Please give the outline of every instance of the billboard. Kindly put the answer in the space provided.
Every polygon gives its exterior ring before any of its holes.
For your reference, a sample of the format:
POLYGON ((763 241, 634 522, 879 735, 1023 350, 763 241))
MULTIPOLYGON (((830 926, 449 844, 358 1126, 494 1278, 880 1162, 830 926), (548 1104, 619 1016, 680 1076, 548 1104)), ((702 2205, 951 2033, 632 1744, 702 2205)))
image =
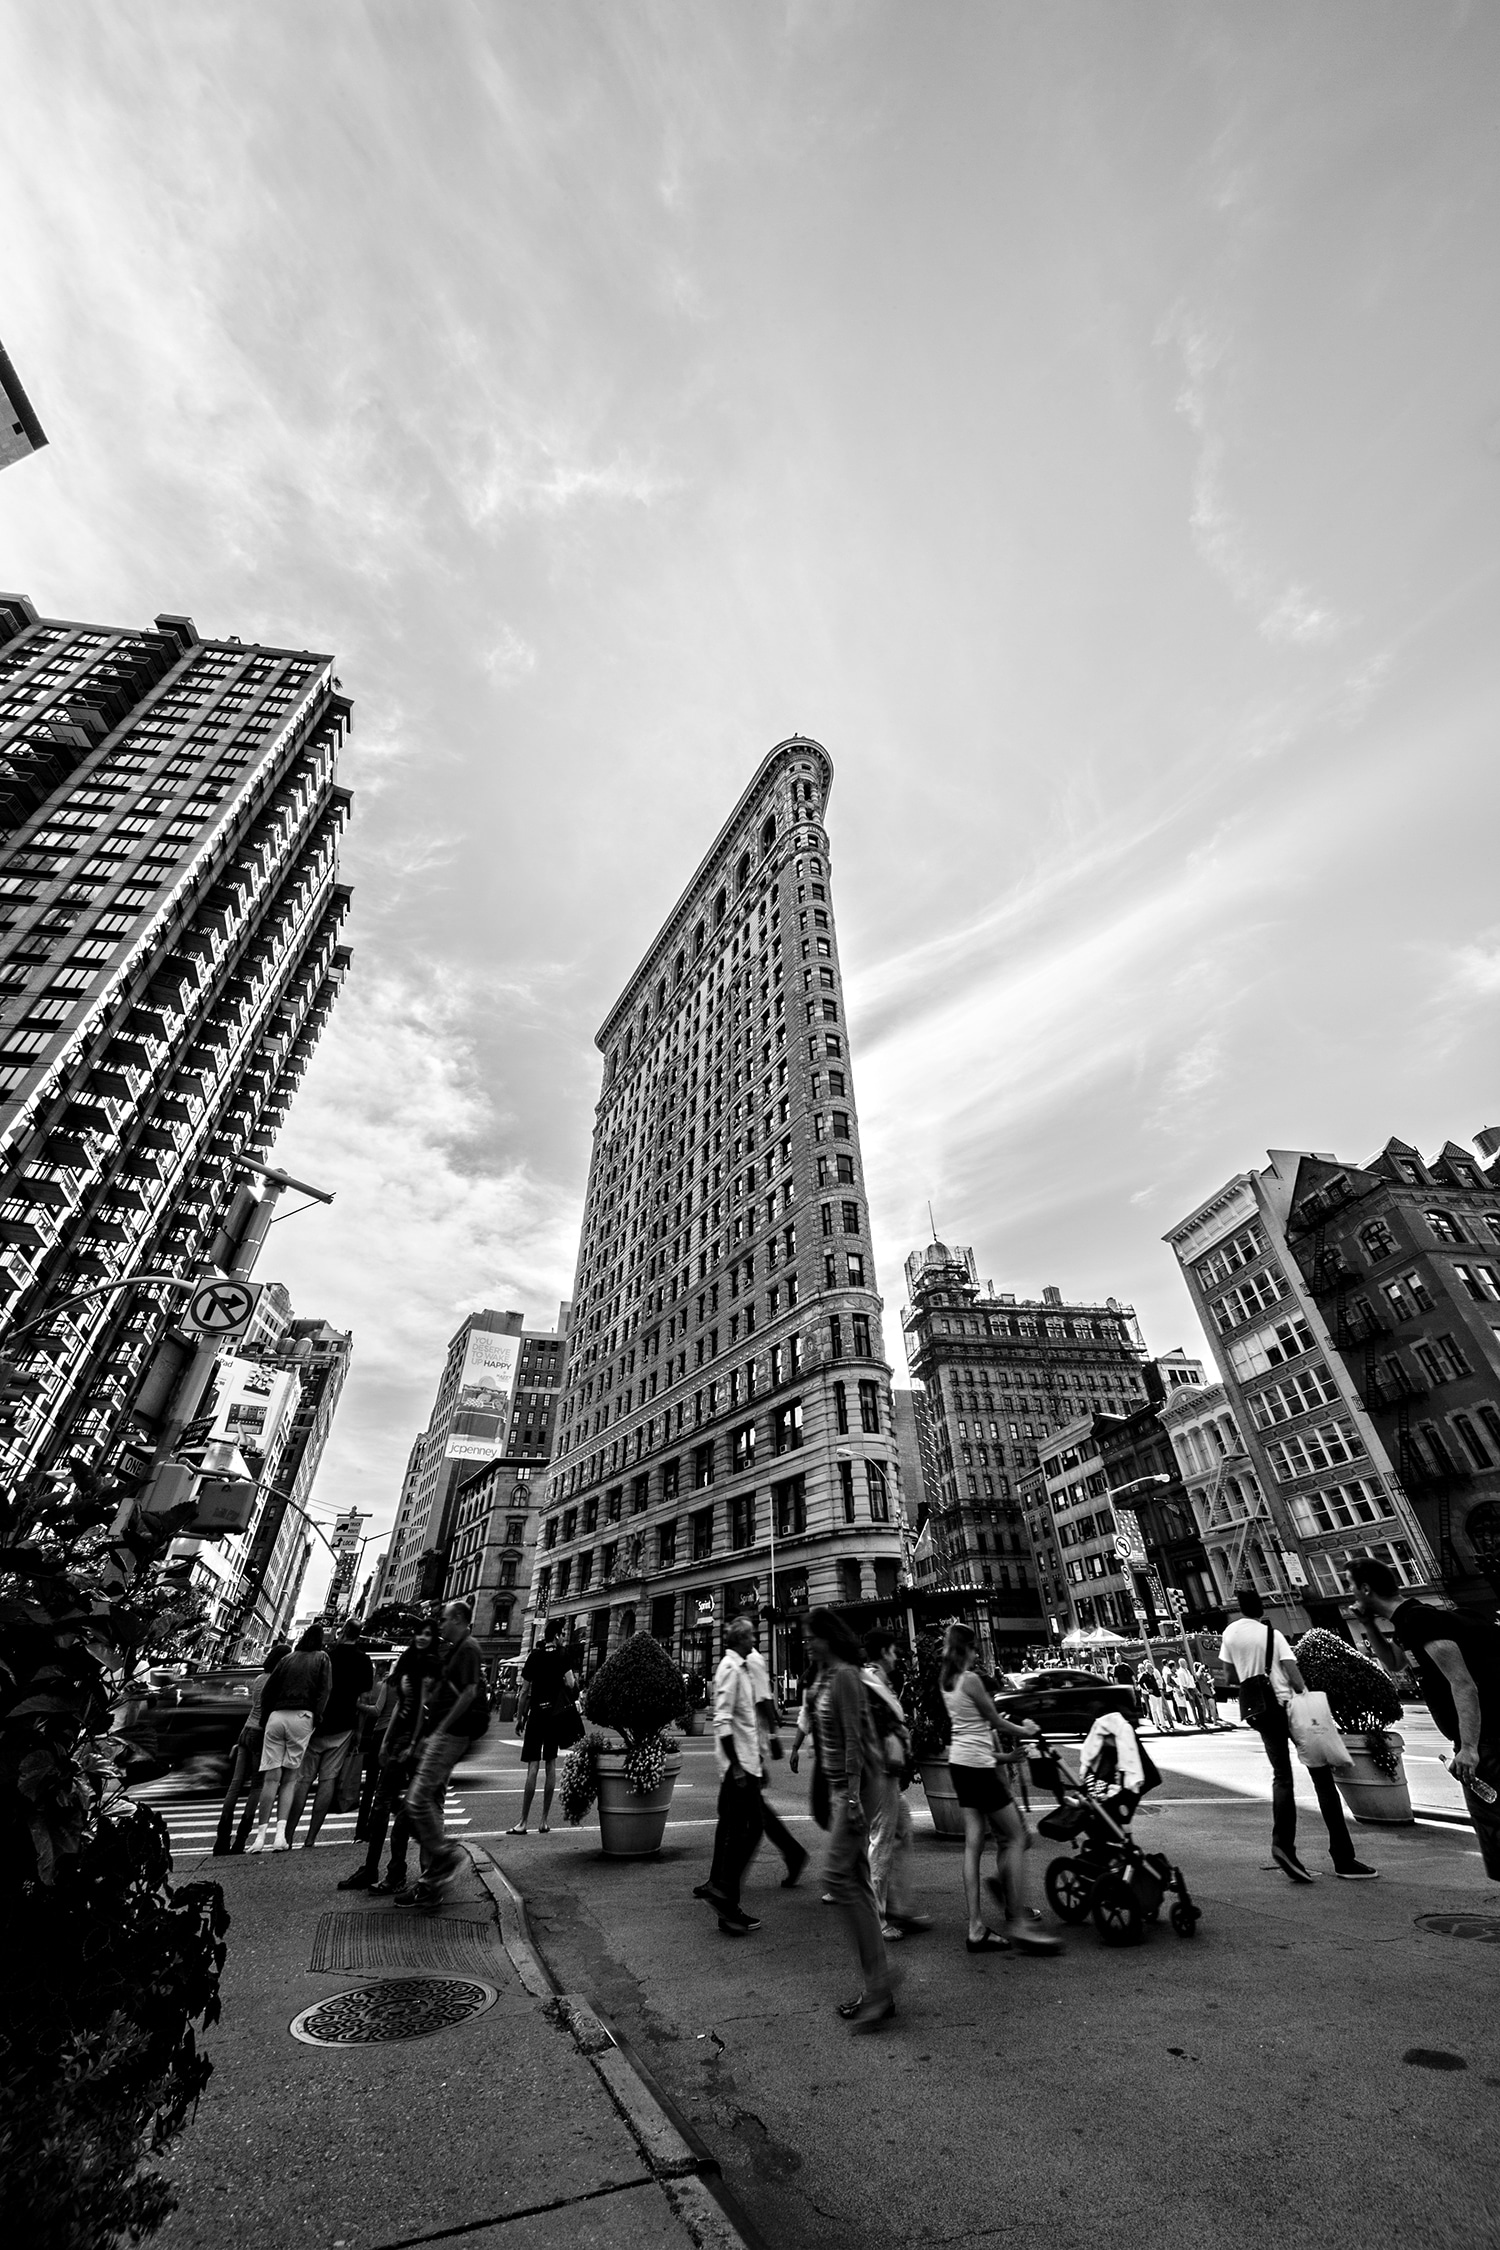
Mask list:
POLYGON ((469 1334, 450 1433, 444 1451, 446 1459, 485 1462, 504 1451, 522 1341, 518 1336, 476 1329, 469 1334))

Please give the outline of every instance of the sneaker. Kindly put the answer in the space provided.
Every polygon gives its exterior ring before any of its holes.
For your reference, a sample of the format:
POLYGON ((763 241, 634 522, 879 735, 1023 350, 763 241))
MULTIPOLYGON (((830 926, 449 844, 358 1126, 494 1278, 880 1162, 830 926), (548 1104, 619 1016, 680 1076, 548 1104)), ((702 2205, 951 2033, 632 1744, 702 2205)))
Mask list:
POLYGON ((1335 1868, 1334 1872, 1339 1880, 1378 1880, 1379 1870, 1356 1860, 1347 1866, 1335 1868))
POLYGON ((905 1930, 893 1922, 883 1922, 881 1926, 881 1936, 888 1943, 901 1941, 905 1934, 905 1930))
POLYGON ((1307 1884, 1312 1883, 1315 1879, 1302 1863, 1294 1851, 1272 1844, 1272 1860, 1292 1881, 1307 1884))
POLYGON ((372 1895, 395 1895, 407 1887, 407 1873, 404 1866, 392 1866, 385 1877, 372 1882, 370 1888, 372 1895))
POLYGON ((279 1832, 273 1836, 268 1848, 272 1852, 290 1851, 293 1847, 284 1832, 279 1832))
POLYGON ((337 1886, 340 1891, 355 1891, 375 1888, 375 1876, 367 1866, 362 1866, 340 1881, 337 1886))

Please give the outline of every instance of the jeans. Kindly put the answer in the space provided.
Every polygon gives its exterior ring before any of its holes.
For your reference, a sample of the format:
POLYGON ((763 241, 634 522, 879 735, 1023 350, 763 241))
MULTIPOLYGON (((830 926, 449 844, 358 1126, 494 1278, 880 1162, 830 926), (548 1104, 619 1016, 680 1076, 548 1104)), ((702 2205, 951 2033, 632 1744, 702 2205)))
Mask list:
POLYGON ((860 1790, 864 1824, 856 1825, 849 1816, 847 1784, 843 1775, 830 1775, 831 1821, 823 1873, 825 1884, 843 1913, 860 1960, 864 1999, 877 2001, 889 1995, 891 1987, 888 1961, 871 1874, 868 1844, 870 1825, 881 1808, 884 1776, 867 1770, 860 1790))
POLYGON ((869 1852, 871 1879, 878 1910, 883 1920, 909 1912, 908 1884, 913 1846, 913 1827, 907 1797, 895 1775, 882 1775, 879 1806, 870 1821, 869 1852))
POLYGON ((405 1805, 412 1833, 418 1840, 421 1865, 424 1877, 452 1864, 457 1849, 444 1841, 443 1802, 448 1779, 459 1761, 471 1751, 471 1737, 441 1730, 429 1736, 420 1746, 415 1774, 406 1792, 405 1805))
MULTIPOLYGON (((1290 1735, 1285 1706, 1278 1702, 1273 1713, 1257 1726, 1273 1775, 1273 1847, 1295 1853, 1296 1817, 1290 1735)), ((1342 1801, 1331 1768, 1310 1767, 1309 1772, 1328 1833, 1330 1850, 1335 1869, 1347 1869, 1358 1859, 1346 1823, 1342 1801)))
POLYGON ((738 1781, 728 1772, 721 1779, 717 1808, 717 1823, 709 1882, 734 1905, 739 1906, 741 1882, 761 1839, 765 1827, 764 1784, 762 1776, 738 1781))
MULTIPOLYGON (((805 1851, 783 1822, 768 1798, 762 1794, 763 1833, 782 1857, 790 1871, 805 1859, 805 1851)), ((763 1780, 762 1791, 766 1787, 763 1780)))

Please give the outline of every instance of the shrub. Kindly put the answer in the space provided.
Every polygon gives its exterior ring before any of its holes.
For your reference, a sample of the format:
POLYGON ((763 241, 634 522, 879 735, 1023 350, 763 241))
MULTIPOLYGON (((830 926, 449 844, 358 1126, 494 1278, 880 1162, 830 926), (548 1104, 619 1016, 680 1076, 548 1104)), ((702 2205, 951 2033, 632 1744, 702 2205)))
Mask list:
POLYGON ((1336 1726, 1345 1734, 1381 1735, 1385 1727, 1403 1717, 1400 1696, 1385 1670, 1332 1631, 1316 1628, 1305 1633, 1295 1645, 1294 1656, 1308 1689, 1326 1694, 1336 1726))
POLYGON ((628 1749, 645 1743, 687 1712, 687 1694, 681 1673, 658 1641, 648 1634, 636 1633, 608 1658, 588 1687, 583 1700, 584 1713, 593 1723, 621 1735, 628 1749))

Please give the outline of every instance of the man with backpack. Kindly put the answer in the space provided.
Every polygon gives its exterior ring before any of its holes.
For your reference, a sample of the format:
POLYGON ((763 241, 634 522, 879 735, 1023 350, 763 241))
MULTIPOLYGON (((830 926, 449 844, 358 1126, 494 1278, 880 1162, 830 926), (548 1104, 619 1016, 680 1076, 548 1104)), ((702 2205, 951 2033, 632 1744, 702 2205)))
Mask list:
POLYGON ((428 1731, 421 1743, 415 1773, 404 1799, 410 1828, 419 1845, 422 1873, 417 1882, 395 1895, 399 1904, 435 1905, 462 1865, 462 1851, 445 1839, 443 1806, 447 1784, 455 1767, 489 1726, 489 1704, 480 1651, 471 1634, 472 1612, 465 1602, 452 1602, 445 1609, 440 1630, 439 1670, 427 1700, 428 1731))
MULTIPOLYGON (((1253 1585, 1237 1593, 1241 1616, 1230 1623, 1221 1640, 1220 1657, 1238 1684, 1241 1716, 1260 1736, 1273 1776, 1272 1858, 1292 1882, 1306 1885, 1316 1880, 1295 1852, 1296 1818, 1290 1730, 1286 1710, 1292 1694, 1305 1692, 1305 1683, 1285 1636, 1264 1621, 1264 1601, 1253 1585)), ((1345 1880, 1374 1880, 1379 1872, 1356 1858, 1333 1773, 1325 1765, 1308 1768, 1328 1833, 1335 1874, 1345 1880)))

